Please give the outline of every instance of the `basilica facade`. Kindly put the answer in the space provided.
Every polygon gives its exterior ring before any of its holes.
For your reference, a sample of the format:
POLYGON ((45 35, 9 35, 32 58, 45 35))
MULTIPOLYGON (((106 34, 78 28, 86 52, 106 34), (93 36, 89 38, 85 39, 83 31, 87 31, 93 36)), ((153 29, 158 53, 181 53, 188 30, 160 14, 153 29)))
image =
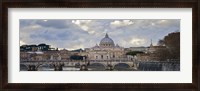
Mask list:
POLYGON ((85 50, 87 54, 87 59, 90 60, 103 60, 101 61, 106 60, 104 61, 109 60, 122 60, 126 58, 125 52, 123 47, 121 47, 117 44, 115 44, 113 40, 110 38, 108 34, 106 34, 104 38, 100 41, 99 45, 97 44, 93 47, 92 48, 88 48, 85 50))

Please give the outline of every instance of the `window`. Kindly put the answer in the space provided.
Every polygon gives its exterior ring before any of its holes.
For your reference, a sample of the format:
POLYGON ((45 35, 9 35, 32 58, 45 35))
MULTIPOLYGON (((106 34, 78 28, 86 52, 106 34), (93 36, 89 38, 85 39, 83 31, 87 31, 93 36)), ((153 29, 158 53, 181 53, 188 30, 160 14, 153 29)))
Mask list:
POLYGON ((98 59, 98 56, 96 56, 96 59, 98 59))
POLYGON ((101 55, 102 60, 103 59, 103 55, 101 55))

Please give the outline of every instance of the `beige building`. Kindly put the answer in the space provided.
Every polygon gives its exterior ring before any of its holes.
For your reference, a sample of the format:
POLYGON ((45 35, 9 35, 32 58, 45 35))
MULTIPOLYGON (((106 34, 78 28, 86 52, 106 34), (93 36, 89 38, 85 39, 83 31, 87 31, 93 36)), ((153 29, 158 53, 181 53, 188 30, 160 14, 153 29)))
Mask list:
POLYGON ((134 58, 139 61, 156 61, 157 60, 158 62, 159 59, 157 51, 161 50, 159 51, 161 51, 167 48, 165 47, 167 46, 157 46, 159 45, 155 46, 151 43, 149 47, 145 53, 143 54, 137 54, 134 58))
POLYGON ((60 50, 60 51, 61 60, 69 60, 71 55, 71 54, 68 50, 64 49, 62 50, 60 50))
POLYGON ((158 50, 161 50, 166 49, 166 46, 155 46, 151 43, 147 51, 149 53, 154 53, 158 50))
POLYGON ((23 60, 29 60, 30 54, 26 52, 20 52, 20 58, 21 62, 23 60))
POLYGON ((48 51, 44 52, 45 55, 43 56, 46 56, 47 60, 61 60, 61 56, 59 51, 55 50, 50 50, 52 51, 48 51))
POLYGON ((85 49, 85 53, 84 53, 87 57, 88 60, 122 60, 126 58, 124 50, 124 48, 119 46, 117 43, 116 46, 114 42, 108 35, 107 33, 104 38, 101 40, 99 46, 97 43, 94 47, 85 49))
POLYGON ((44 53, 40 51, 35 51, 31 52, 28 52, 26 53, 30 55, 27 61, 31 61, 29 60, 33 61, 31 60, 38 61, 45 60, 46 58, 44 53))

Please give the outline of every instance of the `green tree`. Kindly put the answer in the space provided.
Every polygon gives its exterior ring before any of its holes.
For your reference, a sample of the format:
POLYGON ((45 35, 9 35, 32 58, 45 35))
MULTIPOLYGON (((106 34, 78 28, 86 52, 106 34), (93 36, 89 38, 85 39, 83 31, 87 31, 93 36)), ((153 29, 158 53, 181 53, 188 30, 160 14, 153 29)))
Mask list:
POLYGON ((135 56, 135 55, 144 53, 145 52, 137 51, 129 51, 131 52, 127 52, 126 55, 130 55, 135 56))
POLYGON ((83 56, 84 58, 85 56, 73 55, 69 57, 71 58, 69 59, 76 60, 83 60, 83 56))

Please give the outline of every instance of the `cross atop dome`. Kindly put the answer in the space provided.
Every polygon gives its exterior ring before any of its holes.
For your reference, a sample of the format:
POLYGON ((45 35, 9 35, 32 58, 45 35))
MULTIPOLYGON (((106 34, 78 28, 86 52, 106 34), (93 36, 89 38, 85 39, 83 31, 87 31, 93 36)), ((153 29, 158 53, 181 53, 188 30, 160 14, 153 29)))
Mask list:
POLYGON ((106 32, 105 38, 109 38, 108 34, 106 32))

